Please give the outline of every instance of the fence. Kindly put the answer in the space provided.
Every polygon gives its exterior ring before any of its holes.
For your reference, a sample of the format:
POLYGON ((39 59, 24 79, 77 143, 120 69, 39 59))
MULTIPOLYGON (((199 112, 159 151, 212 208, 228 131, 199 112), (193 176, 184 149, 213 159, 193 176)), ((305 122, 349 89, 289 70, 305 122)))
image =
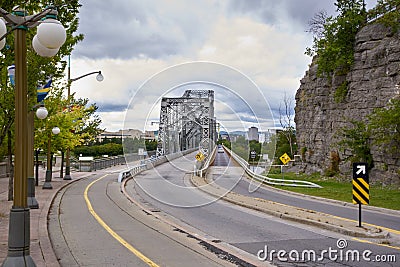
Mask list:
POLYGON ((125 178, 129 178, 145 170, 151 169, 157 166, 183 156, 187 154, 191 153, 197 150, 197 148, 193 148, 195 149, 191 149, 184 151, 182 151, 171 154, 158 157, 152 157, 145 160, 138 164, 119 173, 118 180, 118 182, 122 182, 125 178))
POLYGON ((248 162, 239 156, 231 150, 225 147, 225 149, 231 156, 236 162, 240 164, 247 174, 255 180, 259 182, 264 183, 271 185, 290 186, 297 187, 301 187, 322 188, 322 187, 314 183, 306 181, 300 180, 292 180, 280 179, 272 178, 260 175, 257 174, 250 170, 248 162))
POLYGON ((7 173, 7 163, 5 162, 0 162, 0 178, 4 178, 8 176, 7 173))

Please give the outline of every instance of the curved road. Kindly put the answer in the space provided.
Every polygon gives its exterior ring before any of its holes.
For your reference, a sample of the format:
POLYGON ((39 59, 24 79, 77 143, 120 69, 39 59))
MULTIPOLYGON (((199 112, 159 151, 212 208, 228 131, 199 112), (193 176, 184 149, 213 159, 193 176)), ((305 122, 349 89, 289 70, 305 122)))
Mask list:
MULTIPOLYGON (((233 191, 240 194, 256 198, 260 198, 272 201, 305 209, 317 211, 353 220, 358 221, 358 206, 348 203, 345 205, 336 204, 331 202, 324 202, 294 195, 295 194, 286 193, 279 191, 272 187, 266 186, 261 186, 255 191, 249 189, 251 187, 248 179, 233 180, 227 179, 226 180, 223 175, 214 179, 217 184, 225 188, 233 188, 233 191)), ((399 214, 399 215, 388 214, 381 211, 373 211, 366 208, 362 210, 362 219, 363 223, 367 223, 395 230, 396 234, 400 234, 400 212, 395 212, 399 214)), ((217 153, 214 166, 234 166, 234 164, 227 153, 217 153)), ((351 196, 351 186, 349 183, 349 200, 351 196)))
MULTIPOLYGON (((267 250, 266 260, 271 261, 279 266, 296 266, 305 262, 294 259, 289 263, 287 258, 277 258, 276 251, 283 250, 287 252, 297 251, 301 254, 304 250, 316 252, 317 258, 322 255, 321 259, 312 260, 312 266, 325 266, 329 264, 333 266, 376 266, 376 262, 339 260, 323 254, 325 250, 331 249, 339 251, 337 241, 346 240, 346 245, 343 249, 342 253, 352 250, 363 252, 369 250, 375 255, 392 255, 400 260, 400 250, 363 242, 355 242, 353 238, 311 227, 286 221, 254 211, 236 206, 214 198, 190 186, 190 173, 195 163, 195 153, 159 166, 154 169, 146 171, 134 177, 134 182, 128 182, 127 187, 129 194, 144 206, 161 216, 167 218, 200 235, 206 235, 211 240, 231 246, 249 253, 254 256, 264 256, 263 251, 267 250)), ((227 169, 222 167, 221 175, 217 179, 229 185, 231 180, 235 180, 242 175, 237 173, 237 168, 231 167, 227 169)), ((379 266, 396 266, 395 262, 389 263, 380 263, 379 266)), ((218 153, 217 160, 227 161, 219 157, 226 153, 218 153)), ((261 257, 260 266, 264 258, 261 257)))
POLYGON ((195 238, 189 237, 175 228, 162 222, 131 203, 121 192, 120 185, 117 181, 118 173, 110 172, 98 172, 90 178, 77 181, 60 191, 54 201, 49 217, 49 230, 52 243, 61 266, 235 266, 230 263, 221 259, 217 255, 206 250, 195 238))

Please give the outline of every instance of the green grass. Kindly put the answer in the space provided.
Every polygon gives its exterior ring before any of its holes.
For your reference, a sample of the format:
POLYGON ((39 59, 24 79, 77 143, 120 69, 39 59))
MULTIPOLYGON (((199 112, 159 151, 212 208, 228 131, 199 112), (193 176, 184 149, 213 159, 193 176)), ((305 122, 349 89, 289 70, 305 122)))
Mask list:
MULTIPOLYGON (((352 203, 352 186, 351 181, 342 181, 334 177, 322 177, 318 174, 309 175, 290 173, 284 173, 284 179, 291 179, 311 181, 323 187, 324 188, 307 188, 283 186, 275 186, 281 189, 310 195, 352 203)), ((370 187, 370 205, 380 207, 397 210, 400 210, 400 188, 390 187, 383 187, 380 185, 371 184, 370 187)), ((282 174, 269 174, 268 177, 275 178, 282 178, 282 174)))

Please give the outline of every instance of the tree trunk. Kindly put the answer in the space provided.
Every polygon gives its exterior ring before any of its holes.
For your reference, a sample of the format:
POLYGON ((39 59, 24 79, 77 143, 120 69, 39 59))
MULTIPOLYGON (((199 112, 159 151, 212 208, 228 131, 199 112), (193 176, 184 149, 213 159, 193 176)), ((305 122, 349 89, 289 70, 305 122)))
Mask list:
POLYGON ((7 172, 9 177, 8 196, 8 201, 12 201, 13 199, 13 187, 14 175, 14 171, 12 159, 12 148, 11 135, 11 131, 9 130, 7 134, 8 142, 7 147, 8 145, 8 151, 7 168, 7 172))
POLYGON ((64 162, 64 151, 61 151, 61 159, 60 174, 60 178, 61 178, 65 177, 63 176, 64 162))

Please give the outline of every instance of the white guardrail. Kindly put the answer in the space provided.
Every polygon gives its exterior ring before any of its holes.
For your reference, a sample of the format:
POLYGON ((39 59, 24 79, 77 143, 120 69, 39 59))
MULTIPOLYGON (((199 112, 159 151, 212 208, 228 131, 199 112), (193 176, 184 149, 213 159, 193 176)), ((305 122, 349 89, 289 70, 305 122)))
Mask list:
POLYGON ((190 149, 185 151, 181 151, 176 153, 171 154, 158 157, 151 158, 141 161, 141 163, 125 170, 120 172, 118 176, 118 182, 121 183, 124 179, 132 177, 141 172, 145 170, 148 170, 154 168, 154 167, 187 154, 191 153, 197 150, 197 148, 193 149, 190 149))
POLYGON ((225 147, 224 147, 227 152, 231 155, 234 160, 238 162, 248 175, 257 181, 268 184, 273 185, 287 186, 300 187, 321 188, 323 187, 319 185, 308 181, 299 180, 295 180, 277 179, 264 176, 257 174, 250 170, 249 165, 246 160, 245 160, 239 156, 231 150, 225 147))
POLYGON ((217 146, 215 146, 210 155, 205 161, 203 165, 202 163, 200 166, 200 168, 199 170, 197 165, 194 166, 194 171, 195 175, 200 176, 198 177, 203 177, 204 174, 206 174, 206 172, 210 165, 214 160, 216 154, 217 146))

